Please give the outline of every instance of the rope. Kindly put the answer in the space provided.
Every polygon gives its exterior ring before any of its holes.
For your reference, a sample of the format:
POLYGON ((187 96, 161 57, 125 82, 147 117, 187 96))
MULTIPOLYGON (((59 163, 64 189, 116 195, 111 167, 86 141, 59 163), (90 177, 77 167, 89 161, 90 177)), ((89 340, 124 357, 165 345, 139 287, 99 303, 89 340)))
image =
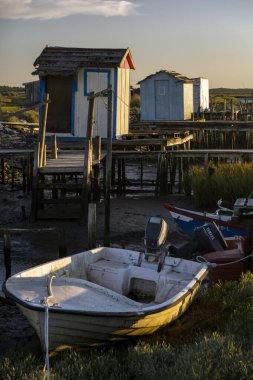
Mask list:
POLYGON ((247 255, 247 256, 229 263, 219 263, 221 264, 213 263, 209 262, 207 259, 202 256, 198 256, 196 257, 196 261, 200 263, 204 263, 213 268, 221 266, 225 266, 234 264, 242 261, 252 256, 253 256, 253 254, 249 254, 251 255, 247 255))
POLYGON ((53 297, 52 288, 52 284, 53 278, 57 277, 54 275, 52 276, 48 276, 47 281, 47 286, 48 296, 44 298, 42 302, 45 307, 44 329, 45 352, 45 363, 43 373, 44 371, 44 379, 47 378, 47 380, 50 380, 50 372, 49 351, 49 307, 48 303, 49 299, 53 297))
MULTIPOLYGON (((44 327, 44 331, 45 337, 44 335, 45 341, 45 356, 44 375, 44 379, 47 378, 47 380, 50 380, 50 372, 49 353, 49 341, 48 337, 49 321, 49 308, 48 303, 46 303, 45 306, 45 314, 44 327)), ((47 300, 45 301, 47 302, 47 300)))

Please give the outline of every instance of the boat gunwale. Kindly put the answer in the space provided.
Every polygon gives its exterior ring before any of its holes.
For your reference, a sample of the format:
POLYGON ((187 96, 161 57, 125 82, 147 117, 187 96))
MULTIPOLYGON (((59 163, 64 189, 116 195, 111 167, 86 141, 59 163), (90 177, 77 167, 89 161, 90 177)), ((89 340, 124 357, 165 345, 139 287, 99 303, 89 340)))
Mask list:
POLYGON ((164 206, 167 210, 176 213, 176 214, 185 216, 205 222, 209 222, 213 221, 218 225, 226 227, 228 227, 236 229, 244 229, 243 225, 235 224, 232 222, 223 220, 218 217, 216 220, 215 216, 217 215, 210 213, 206 213, 195 211, 196 212, 189 210, 185 209, 176 207, 166 203, 164 206), (210 217, 208 216, 206 215, 210 215, 210 217), (214 221, 213 219, 214 216, 214 221))
MULTIPOLYGON (((194 291, 196 287, 201 285, 202 282, 207 275, 209 270, 207 266, 203 266, 203 267, 190 282, 194 282, 193 286, 187 290, 187 287, 189 284, 180 291, 179 294, 182 293, 176 300, 170 303, 165 304, 166 301, 160 304, 160 308, 159 305, 148 308, 141 310, 133 311, 125 312, 127 311, 119 312, 91 311, 64 309, 65 308, 55 307, 49 306, 50 313, 54 313, 71 314, 87 316, 113 317, 125 317, 144 316, 153 314, 158 313, 175 306, 183 301, 188 295, 194 291), (198 278, 198 273, 204 271, 200 277, 198 278)), ((27 301, 22 300, 10 292, 7 288, 6 284, 7 280, 3 284, 2 289, 7 298, 12 299, 15 303, 24 307, 27 309, 41 312, 45 311, 45 306, 42 305, 38 306, 31 303, 27 301)), ((176 298, 175 296, 170 299, 176 298)))

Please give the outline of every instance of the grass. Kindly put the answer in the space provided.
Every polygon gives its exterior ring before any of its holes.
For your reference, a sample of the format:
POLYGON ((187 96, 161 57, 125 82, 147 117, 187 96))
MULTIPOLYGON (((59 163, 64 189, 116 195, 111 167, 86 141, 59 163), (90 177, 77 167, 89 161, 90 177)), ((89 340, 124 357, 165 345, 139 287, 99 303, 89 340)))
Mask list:
MULTIPOLYGON (((181 380, 224 380, 253 379, 253 281, 253 275, 248 273, 242 276, 241 282, 219 283, 210 288, 203 291, 186 314, 171 326, 154 335, 131 342, 116 344, 96 349, 91 349, 84 352, 68 351, 51 358, 51 379, 68 380, 88 379, 93 380, 124 380, 128 379, 137 380, 166 379, 181 380)), ((11 352, 0 362, 0 372, 5 380, 19 379, 24 380, 43 379, 43 358, 30 353, 11 352)))
POLYGON ((221 198, 229 202, 234 203, 237 198, 247 198, 253 189, 253 167, 252 163, 238 163, 240 162, 232 164, 219 164, 215 166, 203 167, 197 166, 193 166, 190 170, 188 174, 184 179, 185 190, 188 195, 192 191, 195 206, 201 208, 201 207, 210 208, 217 206, 217 201, 221 198))
POLYGON ((12 106, 2 106, 1 109, 2 112, 15 112, 17 111, 22 107, 18 106, 14 106, 10 105, 12 106))

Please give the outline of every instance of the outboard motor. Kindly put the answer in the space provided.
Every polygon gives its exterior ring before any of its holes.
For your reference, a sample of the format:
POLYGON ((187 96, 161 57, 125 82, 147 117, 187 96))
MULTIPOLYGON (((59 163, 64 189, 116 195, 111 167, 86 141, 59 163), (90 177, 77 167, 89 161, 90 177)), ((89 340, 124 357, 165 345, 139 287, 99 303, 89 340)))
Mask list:
POLYGON ((227 243, 218 227, 215 222, 211 222, 203 225, 194 229, 194 236, 189 240, 179 245, 180 246, 172 245, 170 247, 170 253, 178 257, 191 257, 195 252, 202 253, 208 253, 214 251, 221 251, 227 249, 227 243))
POLYGON ((145 246, 145 259, 148 261, 159 261, 158 267, 158 271, 161 271, 165 257, 168 251, 166 245, 165 247, 168 231, 168 225, 164 218, 160 216, 155 216, 150 218, 146 226, 144 242, 145 246))

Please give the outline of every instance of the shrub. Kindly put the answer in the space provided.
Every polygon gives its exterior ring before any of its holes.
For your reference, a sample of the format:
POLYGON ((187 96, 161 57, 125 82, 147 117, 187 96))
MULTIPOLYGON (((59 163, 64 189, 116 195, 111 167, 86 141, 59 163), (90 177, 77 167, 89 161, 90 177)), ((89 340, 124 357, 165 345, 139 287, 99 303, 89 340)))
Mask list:
POLYGON ((216 207, 218 199, 222 198, 229 202, 234 203, 236 199, 241 197, 244 198, 248 197, 253 188, 253 167, 252 163, 235 163, 233 164, 219 164, 215 166, 204 167, 194 166, 190 169, 188 176, 186 178, 186 183, 188 194, 190 187, 192 190, 194 202, 197 207, 216 207))

